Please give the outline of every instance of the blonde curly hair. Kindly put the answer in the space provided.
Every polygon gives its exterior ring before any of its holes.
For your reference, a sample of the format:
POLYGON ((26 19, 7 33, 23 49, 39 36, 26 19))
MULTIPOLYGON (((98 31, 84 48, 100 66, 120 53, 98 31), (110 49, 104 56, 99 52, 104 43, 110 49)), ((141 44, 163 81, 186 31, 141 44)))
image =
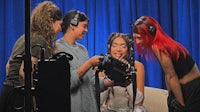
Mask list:
POLYGON ((61 11, 53 2, 49 1, 45 1, 36 6, 32 13, 31 20, 31 33, 30 37, 32 38, 36 36, 37 35, 42 35, 45 39, 47 43, 47 47, 50 51, 53 54, 56 48, 55 44, 56 36, 57 36, 55 31, 54 31, 52 23, 53 23, 58 20, 61 20, 62 18, 62 13, 61 11))

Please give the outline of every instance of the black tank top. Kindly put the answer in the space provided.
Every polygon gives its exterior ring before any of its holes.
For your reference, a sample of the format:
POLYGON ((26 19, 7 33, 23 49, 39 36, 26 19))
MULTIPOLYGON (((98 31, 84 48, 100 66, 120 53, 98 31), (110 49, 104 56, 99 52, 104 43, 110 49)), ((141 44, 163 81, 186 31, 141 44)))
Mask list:
POLYGON ((179 59, 177 61, 173 60, 173 62, 174 68, 177 74, 179 79, 181 79, 184 75, 185 77, 185 73, 186 74, 191 71, 191 70, 195 63, 191 56, 189 54, 184 57, 184 56, 181 52, 179 59))

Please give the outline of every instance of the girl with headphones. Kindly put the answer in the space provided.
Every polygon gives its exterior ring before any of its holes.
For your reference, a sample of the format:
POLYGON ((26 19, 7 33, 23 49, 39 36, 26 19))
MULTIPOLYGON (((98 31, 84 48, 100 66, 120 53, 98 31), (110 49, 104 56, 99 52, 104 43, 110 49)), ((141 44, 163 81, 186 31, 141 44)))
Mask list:
POLYGON ((158 60, 164 71, 166 79, 166 84, 169 92, 168 101, 169 112, 199 112, 200 110, 199 105, 200 107, 200 73, 197 65, 190 55, 186 48, 179 43, 174 40, 169 36, 165 33, 159 24, 154 18, 147 16, 141 16, 134 24, 133 31, 133 35, 136 42, 137 52, 138 50, 139 55, 144 55, 148 60, 148 53, 149 51, 151 55, 150 55, 153 60, 153 53, 154 53, 158 60))
MULTIPOLYGON (((88 27, 89 19, 85 14, 85 13, 75 10, 71 10, 64 16, 62 26, 63 37, 61 39, 57 40, 56 44, 58 48, 59 51, 68 53, 72 55, 73 56, 73 60, 69 62, 71 70, 70 68, 71 75, 70 82, 71 103, 71 112, 99 112, 98 102, 97 102, 95 94, 95 75, 92 69, 94 67, 99 65, 103 56, 94 56, 90 58, 89 57, 87 49, 82 45, 75 41, 83 39, 84 35, 88 32, 88 27)), ((99 80, 100 90, 104 90, 106 86, 112 85, 112 82, 107 79, 101 78, 99 80)))

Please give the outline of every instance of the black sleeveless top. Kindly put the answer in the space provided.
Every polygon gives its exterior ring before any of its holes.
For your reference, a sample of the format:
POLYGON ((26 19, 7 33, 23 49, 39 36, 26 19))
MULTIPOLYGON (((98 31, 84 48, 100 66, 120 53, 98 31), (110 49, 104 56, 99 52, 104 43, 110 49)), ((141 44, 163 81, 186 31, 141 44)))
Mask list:
POLYGON ((181 79, 184 75, 185 77, 185 73, 186 74, 191 71, 191 70, 195 63, 191 56, 188 54, 187 54, 185 58, 184 56, 181 52, 180 55, 180 56, 178 60, 177 61, 175 60, 172 61, 174 66, 175 71, 177 74, 179 79, 181 79))

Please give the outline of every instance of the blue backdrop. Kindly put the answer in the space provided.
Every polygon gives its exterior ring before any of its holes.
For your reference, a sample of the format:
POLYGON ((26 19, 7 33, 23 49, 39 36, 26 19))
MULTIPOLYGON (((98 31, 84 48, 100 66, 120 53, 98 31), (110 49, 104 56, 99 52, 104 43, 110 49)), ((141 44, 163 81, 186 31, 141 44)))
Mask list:
MULTIPOLYGON (((153 17, 158 20, 161 25, 166 33, 185 46, 189 51, 199 67, 200 63, 200 47, 199 43, 200 21, 200 0, 51 0, 58 6, 59 6, 63 13, 64 14, 71 9, 77 9, 86 13, 90 19, 89 26, 89 31, 82 41, 78 41, 87 47, 90 56, 97 55, 103 53, 107 53, 107 39, 109 35, 113 32, 118 32, 131 33, 131 28, 129 24, 131 22, 133 22, 138 18, 143 15, 148 15, 153 17)), ((0 91, 5 77, 5 66, 8 59, 12 51, 13 46, 15 41, 24 33, 24 11, 24 0, 0 0, 0 91)), ((151 61, 152 60, 146 61, 141 59, 136 55, 136 59, 141 61, 145 66, 146 75, 145 80, 145 85, 158 88, 166 88, 165 84, 163 72, 157 60, 151 61)), ((40 2, 45 0, 31 0, 31 10, 40 2)), ((59 34, 58 39, 63 35, 59 34)))

